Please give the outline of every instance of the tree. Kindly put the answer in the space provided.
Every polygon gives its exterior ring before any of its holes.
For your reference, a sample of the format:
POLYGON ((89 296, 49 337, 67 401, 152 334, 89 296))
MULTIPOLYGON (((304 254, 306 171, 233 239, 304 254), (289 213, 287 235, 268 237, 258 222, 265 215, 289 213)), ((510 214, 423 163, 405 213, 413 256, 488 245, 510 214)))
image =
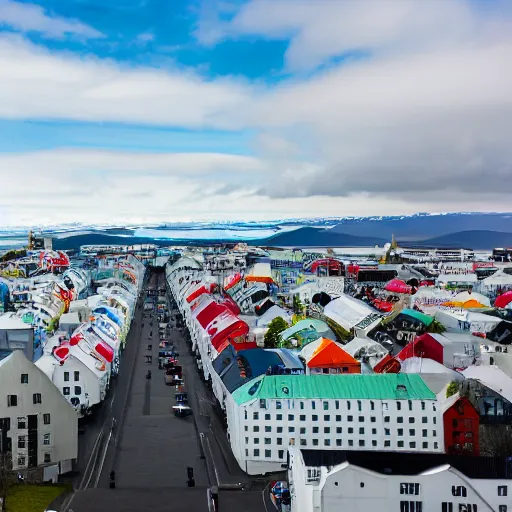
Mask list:
POLYGON ((449 384, 446 391, 446 398, 448 398, 456 394, 459 390, 459 383, 455 381, 453 381, 449 383, 449 384))
POLYGON ((299 295, 295 295, 297 294, 293 295, 293 307, 294 313, 298 314, 302 314, 303 313, 303 309, 304 307, 300 299, 299 295))
MULTIPOLYGON (((6 498, 9 487, 11 483, 12 475, 12 456, 10 452, 0 453, 0 512, 4 512, 6 509, 6 498)), ((2 430, 0 430, 0 437, 2 434, 2 430)))
POLYGON ((288 326, 285 320, 281 317, 275 317, 270 323, 267 331, 264 337, 264 344, 265 348, 276 348, 280 341, 280 335, 288 326))

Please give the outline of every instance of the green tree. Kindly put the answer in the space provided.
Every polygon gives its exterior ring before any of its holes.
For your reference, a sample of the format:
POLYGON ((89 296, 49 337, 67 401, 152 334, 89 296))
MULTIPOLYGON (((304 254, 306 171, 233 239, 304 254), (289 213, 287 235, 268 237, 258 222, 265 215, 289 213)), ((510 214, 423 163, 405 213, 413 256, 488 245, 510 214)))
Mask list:
POLYGON ((264 339, 264 344, 265 348, 275 348, 279 345, 280 339, 280 335, 288 326, 285 320, 281 317, 276 317, 270 322, 268 330, 265 334, 264 339))
POLYGON ((303 309, 304 307, 300 299, 299 295, 293 295, 293 307, 294 313, 298 314, 302 314, 303 313, 303 309))
POLYGON ((459 390, 459 383, 455 381, 451 381, 453 382, 450 382, 447 388, 446 395, 447 399, 448 398, 456 394, 459 390))

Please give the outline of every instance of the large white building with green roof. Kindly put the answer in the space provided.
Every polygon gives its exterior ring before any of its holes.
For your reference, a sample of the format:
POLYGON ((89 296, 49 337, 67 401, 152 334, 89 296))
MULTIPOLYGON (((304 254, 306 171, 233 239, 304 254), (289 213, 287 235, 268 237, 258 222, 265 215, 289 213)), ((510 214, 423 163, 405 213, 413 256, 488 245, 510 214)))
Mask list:
POLYGON ((263 375, 243 385, 226 398, 226 407, 229 438, 233 452, 242 469, 252 476, 281 470, 287 459, 288 446, 297 446, 302 449, 363 450, 413 452, 444 452, 442 412, 435 395, 418 374, 380 374, 370 375, 354 374, 350 375, 263 375))

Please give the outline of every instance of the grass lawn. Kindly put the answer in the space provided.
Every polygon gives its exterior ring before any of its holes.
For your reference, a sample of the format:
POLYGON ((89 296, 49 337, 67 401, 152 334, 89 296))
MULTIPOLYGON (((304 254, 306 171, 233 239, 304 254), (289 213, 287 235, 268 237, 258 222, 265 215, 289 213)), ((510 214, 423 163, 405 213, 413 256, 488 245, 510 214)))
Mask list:
POLYGON ((7 512, 43 512, 53 500, 69 489, 69 487, 64 485, 36 485, 25 484, 12 486, 7 496, 6 505, 7 512))

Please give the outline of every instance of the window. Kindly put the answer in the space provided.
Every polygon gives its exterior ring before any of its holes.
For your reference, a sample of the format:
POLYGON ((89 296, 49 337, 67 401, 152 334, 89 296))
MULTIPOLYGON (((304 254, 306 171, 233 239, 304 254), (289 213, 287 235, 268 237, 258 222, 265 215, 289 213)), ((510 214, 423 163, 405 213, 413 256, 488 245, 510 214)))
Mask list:
POLYGON ((335 420, 336 418, 337 423, 338 422, 342 421, 342 419, 341 415, 336 415, 335 420))
POLYGON ((409 435, 411 436, 415 436, 415 429, 409 429, 409 435))
POLYGON ((353 433, 353 428, 351 427, 348 428, 348 433, 351 434, 353 433))
POLYGON ((403 448, 404 446, 404 441, 398 441, 397 443, 397 447, 399 448, 403 448))
POLYGON ((335 400, 335 409, 338 410, 339 408, 339 400, 335 400))
POLYGON ((51 461, 51 454, 47 452, 45 453, 44 454, 44 463, 50 463, 51 461))
POLYGON ((75 382, 79 381, 80 372, 78 371, 74 371, 74 380, 75 382))
POLYGON ((21 454, 19 454, 18 457, 18 466, 25 466, 26 464, 26 460, 25 455, 21 454))
POLYGON ((375 423, 376 421, 376 417, 372 416, 370 419, 372 423, 375 423))
POLYGON ((372 440, 372 446, 375 447, 377 446, 377 441, 376 440, 372 440))
POLYGON ((438 443, 436 442, 434 442, 434 449, 438 449, 438 443))
POLYGON ((300 430, 300 434, 305 435, 306 433, 306 429, 305 427, 301 427, 300 430))
POLYGON ((42 402, 42 398, 40 393, 34 393, 33 396, 33 404, 41 404, 42 402))
POLYGON ((452 486, 452 495, 455 496, 463 497, 467 497, 467 491, 465 486, 452 486))
POLYGON ((70 376, 69 372, 65 371, 67 372, 64 372, 64 381, 67 382, 70 380, 70 376))
POLYGON ((347 409, 350 410, 351 408, 351 402, 349 401, 347 401, 347 409))
POLYGON ((248 431, 248 427, 246 424, 244 427, 244 431, 247 432, 248 431))
POLYGON ((421 410, 425 410, 425 402, 422 401, 421 404, 421 410))
POLYGON ((423 442, 422 444, 422 448, 424 449, 428 449, 428 442, 423 442))
POLYGON ((319 432, 319 427, 313 427, 313 429, 312 429, 314 434, 320 433, 319 432))
POLYGON ((391 434, 391 433, 390 429, 386 428, 385 427, 384 432, 386 436, 390 436, 391 434))
POLYGON ((330 434, 330 427, 324 427, 324 433, 328 434, 329 432, 330 434))
POLYGON ((365 421, 363 416, 359 416, 358 418, 359 422, 363 422, 365 421))
POLYGON ((300 401, 300 409, 303 410, 304 408, 304 402, 302 401, 300 401))
POLYGON ((383 412, 384 411, 388 411, 388 404, 387 402, 383 402, 382 405, 383 412))
POLYGON ((375 405, 373 401, 370 401, 370 408, 372 411, 375 410, 375 405))
POLYGON ((65 396, 69 396, 70 394, 70 388, 68 387, 63 387, 63 395, 65 396))
POLYGON ((330 446, 330 439, 325 439, 324 441, 324 445, 326 446, 330 446))
POLYGON ((372 428, 372 435, 376 435, 377 434, 377 430, 376 428, 372 428))
POLYGON ((293 426, 289 426, 288 428, 288 432, 290 433, 294 433, 295 431, 295 427, 293 426))
POLYGON ((47 433, 48 434, 44 434, 43 439, 43 445, 48 446, 52 445, 51 444, 51 434, 47 433))
POLYGON ((254 438, 254 444, 259 444, 259 438, 254 438))
POLYGON ((508 488, 505 484, 504 486, 498 486, 497 489, 498 496, 507 496, 508 494, 508 488))
POLYGON ((74 394, 78 396, 81 395, 81 386, 74 386, 74 394))
POLYGON ((391 445, 391 441, 389 440, 385 440, 384 443, 384 447, 390 447, 391 445))
POLYGON ((353 416, 349 415, 348 417, 347 415, 347 420, 348 422, 352 422, 353 420, 353 416))
POLYGON ((364 447, 365 445, 365 441, 363 440, 359 440, 359 445, 360 447, 364 447))
POLYGON ((437 432, 438 431, 434 430, 433 429, 432 434, 435 438, 437 436, 437 432))
POLYGON ((260 450, 258 449, 254 449, 253 454, 255 457, 259 457, 260 453, 260 450))
POLYGON ((249 450, 247 449, 245 449, 245 456, 248 457, 249 455, 249 450))
POLYGON ((364 427, 360 427, 359 430, 359 434, 365 435, 364 434, 364 427))
POLYGON ((288 414, 288 421, 294 421, 294 415, 292 414, 288 414))
POLYGON ((413 417, 409 417, 409 423, 411 424, 415 423, 415 418, 413 417))
POLYGON ((271 444, 271 438, 265 438, 264 441, 264 443, 268 445, 269 444, 271 444))
POLYGON ((349 440, 348 443, 349 446, 352 447, 353 447, 353 440, 349 440))
POLYGON ((329 408, 329 403, 326 401, 324 401, 323 404, 323 410, 328 410, 329 408))
POLYGON ((362 411, 362 403, 359 399, 357 402, 358 407, 358 411, 362 411))
POLYGON ((278 457, 279 459, 283 459, 284 457, 284 452, 283 450, 279 450, 278 453, 278 457))
POLYGON ((258 420, 259 418, 259 413, 257 412, 253 412, 253 420, 258 420))
POLYGON ((247 414, 247 410, 244 410, 244 418, 246 421, 248 417, 247 414))
POLYGON ((318 415, 312 415, 312 421, 318 421, 318 415))
POLYGON ((340 439, 336 439, 336 446, 342 446, 342 440, 340 439))
POLYGON ((278 421, 282 421, 282 414, 277 414, 276 416, 276 420, 278 421))
POLYGON ((507 512, 507 505, 499 505, 499 509, 498 512, 507 512))
POLYGON ((12 407, 17 406, 17 395, 8 395, 7 398, 8 407, 12 407))
POLYGON ((436 424, 437 423, 436 418, 437 417, 433 417, 432 421, 433 419, 433 424, 436 424))
POLYGON ((318 439, 314 439, 312 440, 313 446, 318 446, 318 439))
MULTIPOLYGON (((260 402, 259 403, 260 409, 266 409, 266 399, 260 399, 260 402)), ((76 378, 75 380, 77 380, 76 378)))
POLYGON ((384 421, 385 423, 389 423, 390 421, 390 416, 384 416, 384 421))
POLYGON ((399 436, 403 436, 403 429, 399 428, 401 429, 397 429, 397 435, 399 436))
POLYGON ((400 501, 400 512, 422 512, 422 502, 420 501, 400 501))
POLYGON ((25 448, 26 446, 26 436, 23 435, 18 437, 18 448, 25 448))
POLYGON ((312 410, 315 410, 316 406, 316 404, 313 400, 311 403, 312 410))
POLYGON ((283 428, 282 426, 278 426, 276 429, 277 433, 281 433, 283 432, 283 428))
POLYGON ((276 401, 276 409, 281 409, 282 407, 281 401, 276 401))
POLYGON ((401 410, 401 402, 397 402, 396 404, 398 412, 399 411, 401 410))
POLYGON ((299 421, 306 421, 306 415, 300 415, 299 419, 301 420, 299 421))
POLYGON ((330 421, 330 415, 324 415, 324 421, 330 421))
POLYGON ((249 438, 247 437, 245 437, 245 444, 249 444, 249 438))
POLYGON ((253 432, 259 432, 259 426, 255 425, 257 426, 253 426, 253 432))
POLYGON ((307 444, 307 440, 305 438, 301 438, 300 441, 300 445, 302 446, 306 446, 307 444))
POLYGON ((409 442, 409 447, 412 448, 416 448, 416 442, 409 442))
POLYGON ((422 432, 422 437, 428 437, 428 433, 427 429, 423 429, 422 432))
POLYGON ((269 414, 265 414, 264 418, 266 421, 270 421, 271 419, 271 415, 269 414))
POLYGON ((412 411, 412 402, 410 399, 408 402, 409 411, 412 411))
POLYGON ((397 423, 403 423, 403 417, 397 417, 397 423))
POLYGON ((282 445, 282 438, 278 438, 276 439, 277 445, 282 445))
POLYGON ((28 374, 21 374, 21 384, 28 384, 28 374))
POLYGON ((265 432, 271 432, 272 429, 271 426, 267 425, 265 427, 265 432))
POLYGON ((342 427, 336 427, 336 432, 337 434, 341 434, 342 432, 342 427))
POLYGON ((427 422, 428 424, 428 417, 422 417, 422 423, 426 424, 427 422))
POLYGON ((400 494, 403 495, 419 495, 420 493, 420 484, 418 483, 400 483, 400 494))
POLYGON ((20 430, 26 429, 26 418, 24 417, 18 417, 17 420, 17 428, 20 430))

